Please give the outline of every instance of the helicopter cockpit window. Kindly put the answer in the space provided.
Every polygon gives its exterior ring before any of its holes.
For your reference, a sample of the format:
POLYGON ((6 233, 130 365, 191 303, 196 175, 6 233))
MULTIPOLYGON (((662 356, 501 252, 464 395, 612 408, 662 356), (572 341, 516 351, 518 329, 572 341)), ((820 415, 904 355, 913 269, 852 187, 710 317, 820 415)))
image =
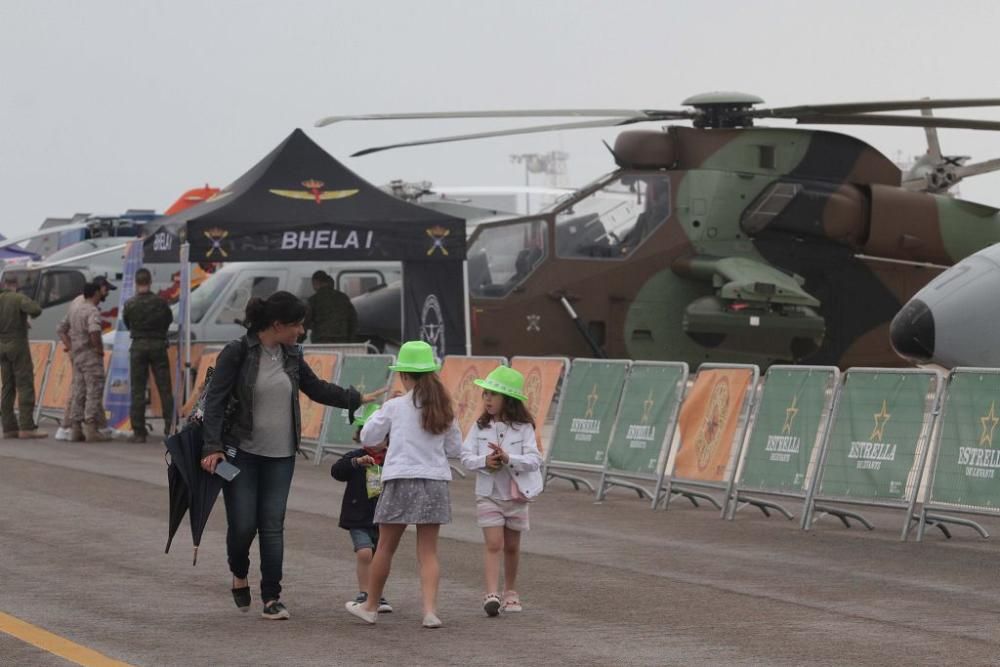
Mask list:
POLYGON ((556 215, 556 255, 565 258, 623 258, 631 253, 657 228, 669 218, 671 206, 669 178, 665 175, 625 174, 585 198, 563 207, 556 215))
POLYGON ((546 224, 543 219, 482 228, 467 252, 470 293, 478 297, 498 297, 507 295, 528 276, 546 255, 546 224))

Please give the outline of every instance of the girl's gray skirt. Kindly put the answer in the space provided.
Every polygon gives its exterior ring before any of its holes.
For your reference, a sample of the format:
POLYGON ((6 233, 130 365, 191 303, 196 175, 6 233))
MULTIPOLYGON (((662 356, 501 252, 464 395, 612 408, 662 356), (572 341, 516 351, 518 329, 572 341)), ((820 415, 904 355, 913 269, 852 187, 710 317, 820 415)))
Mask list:
POLYGON ((419 524, 446 524, 451 522, 451 507, 448 481, 442 480, 416 479, 395 479, 384 481, 374 516, 374 523, 419 524))

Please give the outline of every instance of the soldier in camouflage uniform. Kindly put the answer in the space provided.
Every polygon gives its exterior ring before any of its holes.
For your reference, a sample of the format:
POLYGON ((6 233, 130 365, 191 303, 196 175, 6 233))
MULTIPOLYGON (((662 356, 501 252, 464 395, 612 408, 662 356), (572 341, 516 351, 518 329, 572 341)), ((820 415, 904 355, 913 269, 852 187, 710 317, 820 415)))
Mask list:
POLYGON ((28 339, 28 317, 37 317, 43 311, 37 302, 17 292, 17 278, 9 275, 4 281, 3 291, 0 295, 0 382, 2 386, 0 393, 0 415, 4 438, 45 438, 47 434, 37 430, 33 417, 35 406, 34 371, 28 339), (18 411, 16 417, 14 410, 16 392, 18 411))
POLYGON ((103 400, 105 377, 101 319, 97 304, 103 300, 102 288, 93 282, 84 286, 84 301, 73 308, 69 316, 69 334, 73 367, 73 410, 70 421, 74 424, 83 423, 83 434, 87 442, 105 442, 111 439, 110 435, 99 430, 105 419, 103 400))
POLYGON ((149 371, 151 367, 160 397, 163 416, 166 424, 165 431, 169 431, 173 413, 173 401, 166 335, 174 316, 165 300, 151 291, 152 278, 149 270, 141 268, 135 274, 136 295, 127 301, 122 312, 123 323, 131 331, 130 364, 130 387, 131 391, 130 416, 133 432, 130 442, 145 442, 147 434, 145 422, 146 390, 149 371))
POLYGON ((320 270, 313 273, 312 280, 314 294, 308 298, 308 310, 304 325, 311 333, 310 341, 315 344, 334 343, 347 343, 354 342, 358 324, 357 313, 349 297, 344 293, 336 289, 333 278, 324 271, 320 270))
MULTIPOLYGON (((60 426, 55 435, 55 440, 74 441, 85 441, 81 422, 73 422, 74 411, 82 416, 84 408, 85 394, 79 390, 85 385, 81 382, 72 382, 71 391, 60 426)), ((67 353, 72 353, 72 346, 69 336, 69 319, 74 309, 85 303, 85 296, 81 293, 70 304, 67 314, 57 327, 57 335, 61 340, 67 353)), ((108 297, 110 291, 118 289, 104 276, 97 276, 92 282, 99 287, 101 294, 101 302, 108 297)), ((107 426, 106 416, 102 411, 99 429, 110 437, 111 433, 107 426)))

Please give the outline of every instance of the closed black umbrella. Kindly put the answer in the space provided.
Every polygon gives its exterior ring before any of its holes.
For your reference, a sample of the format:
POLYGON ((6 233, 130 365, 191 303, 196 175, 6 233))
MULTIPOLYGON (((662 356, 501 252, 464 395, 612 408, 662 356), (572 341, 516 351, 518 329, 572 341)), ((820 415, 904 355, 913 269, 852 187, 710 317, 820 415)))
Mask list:
MULTIPOLYGON (((171 459, 170 466, 176 469, 182 484, 170 485, 171 526, 173 526, 175 508, 181 508, 179 516, 176 520, 178 525, 183 514, 183 503, 180 497, 182 485, 187 496, 194 552, 193 565, 196 565, 199 544, 209 515, 222 487, 223 481, 220 477, 207 473, 201 468, 202 428, 200 424, 192 424, 166 439, 165 443, 171 459)), ((171 476, 168 468, 168 482, 171 476)), ((174 525, 172 532, 177 529, 174 525)))
POLYGON ((177 467, 170 462, 167 456, 168 464, 169 514, 168 539, 164 553, 169 553, 170 546, 180 524, 190 505, 187 487, 177 467))

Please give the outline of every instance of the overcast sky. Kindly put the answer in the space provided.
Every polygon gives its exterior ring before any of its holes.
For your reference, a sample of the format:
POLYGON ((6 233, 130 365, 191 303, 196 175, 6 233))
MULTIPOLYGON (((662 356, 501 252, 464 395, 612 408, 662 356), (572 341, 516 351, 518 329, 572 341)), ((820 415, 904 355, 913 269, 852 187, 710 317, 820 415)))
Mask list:
MULTIPOLYGON (((366 179, 379 185, 395 178, 431 181, 439 185, 516 185, 524 182, 524 168, 511 163, 510 154, 565 149, 570 155, 568 184, 582 185, 614 167, 599 140, 613 141, 616 131, 579 131, 409 149, 350 159, 353 150, 382 143, 512 126, 494 121, 414 121, 311 127, 321 116, 346 113, 581 106, 675 108, 689 95, 710 90, 739 90, 759 95, 771 105, 930 97, 998 97, 1000 1, 781 2, 776 0, 693 2, 670 1, 444 0, 319 1, 101 0, 80 1, 0 0, 0 233, 10 236, 35 230, 46 216, 68 216, 76 212, 119 213, 130 207, 163 210, 184 190, 207 183, 220 187, 233 181, 297 126, 366 179)), ((867 140, 891 158, 916 155, 926 149, 921 129, 834 128, 867 140)), ((981 159, 1000 157, 1000 133, 942 130, 943 152, 981 159)), ((1000 207, 1000 174, 964 181, 962 197, 1000 207)), ((1000 108, 949 114, 1000 120, 1000 108)))

